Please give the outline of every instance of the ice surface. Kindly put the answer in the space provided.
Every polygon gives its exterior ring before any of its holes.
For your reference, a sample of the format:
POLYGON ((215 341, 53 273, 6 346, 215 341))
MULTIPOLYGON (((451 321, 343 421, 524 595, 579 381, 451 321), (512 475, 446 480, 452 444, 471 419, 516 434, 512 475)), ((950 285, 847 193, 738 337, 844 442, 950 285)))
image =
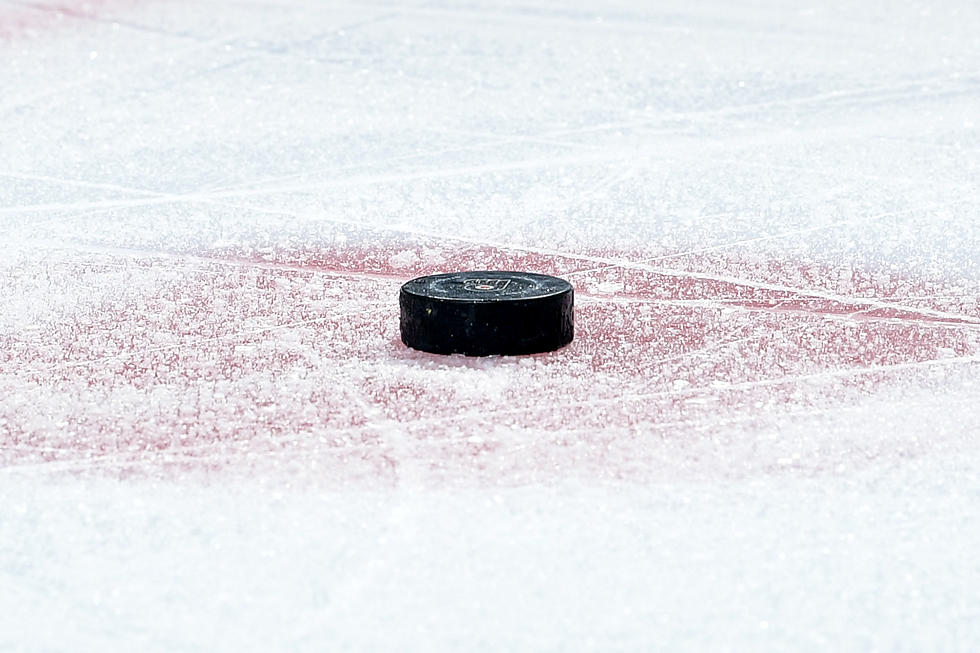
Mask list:
POLYGON ((0 0, 0 618, 0 650, 976 650, 980 637, 980 204, 980 10, 975 3, 717 2, 350 3, 93 1, 81 4, 0 0), (415 275, 473 268, 525 269, 565 276, 576 285, 576 342, 558 353, 520 358, 444 358, 406 350, 398 341, 397 288, 415 275))

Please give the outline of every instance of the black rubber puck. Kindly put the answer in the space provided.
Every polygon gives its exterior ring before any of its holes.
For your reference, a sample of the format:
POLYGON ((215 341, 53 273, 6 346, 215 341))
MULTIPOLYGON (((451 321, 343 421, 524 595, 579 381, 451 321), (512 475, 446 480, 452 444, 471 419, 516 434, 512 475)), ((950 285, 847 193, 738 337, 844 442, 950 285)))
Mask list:
POLYGON ((459 353, 472 356, 529 354, 552 351, 569 344, 573 338, 573 289, 570 283, 560 278, 535 273, 500 271, 469 271, 420 277, 404 284, 400 290, 401 339, 407 346, 423 351, 440 354, 459 353))

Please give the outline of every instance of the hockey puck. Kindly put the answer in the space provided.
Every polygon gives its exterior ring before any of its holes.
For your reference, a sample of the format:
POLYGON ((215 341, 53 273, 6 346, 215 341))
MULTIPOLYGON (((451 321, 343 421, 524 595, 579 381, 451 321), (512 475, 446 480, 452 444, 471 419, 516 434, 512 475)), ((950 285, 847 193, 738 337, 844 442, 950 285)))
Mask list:
POLYGON ((400 293, 400 316, 401 338, 405 345, 418 350, 440 354, 458 353, 473 356, 530 354, 552 351, 569 344, 573 338, 573 288, 569 282, 553 276, 523 272, 497 271, 470 271, 420 277, 403 284, 400 293))

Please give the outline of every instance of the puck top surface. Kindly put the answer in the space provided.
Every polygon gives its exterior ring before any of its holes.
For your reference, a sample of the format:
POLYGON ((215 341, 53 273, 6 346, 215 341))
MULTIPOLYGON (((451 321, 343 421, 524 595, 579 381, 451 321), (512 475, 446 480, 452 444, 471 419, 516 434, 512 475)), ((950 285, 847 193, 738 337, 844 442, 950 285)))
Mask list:
POLYGON ((548 275, 524 272, 496 271, 468 271, 427 276, 414 279, 403 285, 403 292, 430 299, 453 302, 484 303, 531 300, 562 294, 571 290, 570 282, 548 275))

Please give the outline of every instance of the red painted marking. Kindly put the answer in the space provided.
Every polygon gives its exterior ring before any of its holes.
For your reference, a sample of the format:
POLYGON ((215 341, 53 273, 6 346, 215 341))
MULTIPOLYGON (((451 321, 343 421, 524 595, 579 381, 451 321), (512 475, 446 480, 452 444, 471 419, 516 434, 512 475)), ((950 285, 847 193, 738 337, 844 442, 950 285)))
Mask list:
MULTIPOLYGON (((546 256, 475 246, 388 242, 372 247, 348 245, 318 249, 215 250, 175 253, 130 252, 49 255, 8 268, 0 278, 0 294, 32 315, 30 322, 0 333, 1 464, 158 475, 169 470, 245 470, 328 483, 429 482, 520 483, 573 477, 648 480, 700 474, 763 473, 784 468, 788 445, 771 438, 788 424, 844 408, 894 385, 911 384, 949 359, 980 354, 980 296, 942 299, 943 281, 895 279, 857 270, 841 273, 772 261, 752 283, 712 278, 739 268, 742 262, 702 259, 702 276, 614 267, 571 276, 577 289, 576 342, 559 352, 531 357, 483 359, 435 356, 406 349, 398 340, 396 289, 411 276, 455 269, 523 269, 562 275, 601 266, 572 257, 546 256), (816 293, 790 289, 805 279, 816 293), (925 300, 903 301, 923 289, 925 300)), ((816 455, 793 463, 815 472, 870 458, 913 455, 924 446, 917 438, 838 436, 816 455)))
POLYGON ((0 5, 0 42, 34 36, 76 24, 80 21, 101 20, 103 16, 113 9, 120 9, 137 4, 141 0, 89 0, 81 3, 67 3, 51 4, 24 2, 17 5, 0 5))

